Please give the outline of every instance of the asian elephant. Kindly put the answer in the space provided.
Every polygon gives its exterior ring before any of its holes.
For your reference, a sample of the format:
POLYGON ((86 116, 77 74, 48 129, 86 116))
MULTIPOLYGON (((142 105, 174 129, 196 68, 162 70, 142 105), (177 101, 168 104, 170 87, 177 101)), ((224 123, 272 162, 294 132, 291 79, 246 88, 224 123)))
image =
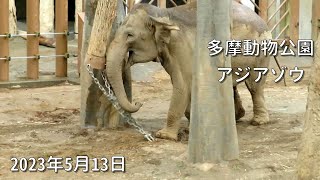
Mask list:
MULTIPOLYGON (((123 84, 121 69, 124 65, 128 68, 134 64, 139 63, 144 63, 152 61, 160 61, 162 65, 171 78, 173 89, 169 110, 165 127, 156 133, 156 137, 177 140, 180 126, 180 121, 184 114, 188 119, 190 112, 192 73, 192 64, 194 53, 196 34, 196 13, 197 7, 196 3, 189 3, 189 4, 167 9, 163 9, 147 4, 139 4, 135 5, 130 13, 125 19, 117 31, 114 39, 111 43, 107 51, 107 68, 106 70, 109 81, 123 109, 132 113, 138 111, 141 106, 141 103, 131 103, 127 98, 123 84)), ((233 24, 232 39, 239 40, 255 40, 259 41, 267 39, 271 39, 271 35, 266 24, 255 12, 243 5, 233 1, 233 24)), ((266 124, 269 120, 269 116, 265 106, 264 95, 264 87, 266 76, 263 76, 260 82, 256 83, 255 80, 258 76, 258 72, 251 72, 250 77, 244 81, 252 96, 254 116, 251 122, 255 125, 266 124)), ((254 67, 268 67, 269 63, 269 57, 261 56, 247 56, 239 55, 232 58, 232 68, 240 68, 244 69, 250 67, 252 71, 254 67)), ((234 98, 235 102, 236 119, 243 117, 245 113, 237 89, 235 79, 239 78, 233 73, 234 98)))

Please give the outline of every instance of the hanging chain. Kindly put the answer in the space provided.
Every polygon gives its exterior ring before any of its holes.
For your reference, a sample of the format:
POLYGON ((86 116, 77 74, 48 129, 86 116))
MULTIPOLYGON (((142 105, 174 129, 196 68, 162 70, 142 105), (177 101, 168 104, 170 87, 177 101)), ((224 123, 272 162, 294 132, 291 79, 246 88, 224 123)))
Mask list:
POLYGON ((112 104, 114 107, 128 124, 134 126, 137 131, 144 135, 144 136, 147 140, 151 142, 155 140, 153 136, 149 133, 145 131, 141 125, 137 123, 135 119, 131 116, 131 114, 123 110, 120 105, 118 101, 111 88, 110 84, 109 84, 105 75, 104 72, 101 72, 101 75, 104 82, 105 87, 103 87, 99 81, 95 76, 93 72, 92 68, 90 64, 87 65, 87 70, 95 83, 96 84, 97 84, 99 88, 107 98, 112 104))

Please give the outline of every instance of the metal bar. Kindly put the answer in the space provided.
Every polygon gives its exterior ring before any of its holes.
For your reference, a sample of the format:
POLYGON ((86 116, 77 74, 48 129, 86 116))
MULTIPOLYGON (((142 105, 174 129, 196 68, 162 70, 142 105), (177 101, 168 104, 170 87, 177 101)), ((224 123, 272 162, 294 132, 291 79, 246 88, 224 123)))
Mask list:
POLYGON ((279 39, 279 38, 285 31, 285 30, 289 28, 289 24, 287 24, 281 31, 277 37, 275 38, 278 39, 279 39))
POLYGON ((0 57, 0 60, 8 60, 23 59, 23 60, 26 59, 39 59, 50 58, 63 57, 67 59, 71 57, 78 57, 78 55, 76 54, 70 54, 68 53, 64 55, 41 55, 25 56, 19 56, 13 57, 9 56, 5 57, 0 57))
POLYGON ((175 6, 177 6, 177 4, 172 0, 169 1, 175 6))
POLYGON ((50 58, 61 57, 65 57, 65 55, 42 55, 38 57, 43 58, 50 58))
MULTIPOLYGON (((0 3, 0 34, 5 34, 9 32, 9 1, 7 0, 1 0, 0 3)), ((9 79, 9 61, 0 61, 0 81, 8 81, 9 79)), ((9 56, 9 39, 5 37, 0 37, 0 57, 4 57, 9 56)))
POLYGON ((253 4, 255 7, 256 8, 257 8, 259 12, 261 11, 259 6, 256 4, 254 0, 250 0, 253 4))
MULTIPOLYGON (((39 10, 40 4, 39 0, 28 0, 27 3, 27 33, 29 34, 33 32, 39 32, 40 29, 39 24, 39 10)), ((35 57, 33 58, 28 58, 27 63, 27 78, 32 79, 38 79, 39 77, 39 60, 35 57)), ((37 36, 27 36, 27 56, 31 57, 32 56, 39 54, 39 37, 37 36)))
POLYGON ((271 15, 267 22, 267 23, 271 22, 269 21, 272 20, 272 19, 278 12, 283 6, 287 1, 288 0, 284 0, 276 10, 274 14, 271 15))
POLYGON ((287 10, 280 19, 273 27, 271 30, 272 33, 275 29, 281 22, 289 13, 289 10, 287 10))
POLYGON ((52 32, 44 33, 40 33, 40 35, 68 35, 66 36, 73 34, 78 34, 78 32, 71 32, 65 31, 67 32, 56 32, 58 33, 52 32))
MULTIPOLYGON (((55 3, 55 22, 56 32, 61 32, 68 31, 68 1, 64 0, 56 0, 55 3)), ((63 57, 57 57, 56 60, 56 76, 59 77, 67 77, 67 59, 63 57)), ((56 37, 56 54, 66 54, 67 52, 67 36, 60 36, 56 37)))
POLYGON ((122 0, 123 4, 124 4, 125 8, 129 8, 127 4, 126 0, 122 0))
POLYGON ((66 35, 68 36, 72 34, 78 34, 78 32, 48 32, 44 33, 35 33, 19 34, 0 34, 0 37, 4 37, 11 38, 15 37, 28 36, 34 36, 49 35, 66 35))

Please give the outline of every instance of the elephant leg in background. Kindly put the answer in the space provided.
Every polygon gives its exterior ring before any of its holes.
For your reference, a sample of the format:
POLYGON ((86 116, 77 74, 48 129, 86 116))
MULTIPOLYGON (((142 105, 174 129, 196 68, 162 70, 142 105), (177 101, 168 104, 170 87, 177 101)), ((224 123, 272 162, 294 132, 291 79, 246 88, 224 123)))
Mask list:
POLYGON ((245 114, 245 109, 243 108, 241 99, 236 86, 233 87, 234 95, 234 102, 235 112, 235 116, 236 120, 238 120, 244 116, 245 114))
POLYGON ((255 83, 254 81, 250 80, 249 80, 245 82, 245 83, 247 87, 250 92, 252 98, 253 106, 253 112, 254 114, 253 118, 251 122, 252 125, 260 125, 265 124, 269 122, 269 115, 265 105, 264 92, 264 83, 266 82, 255 83))
MULTIPOLYGON (((241 99, 236 86, 233 87, 234 95, 234 102, 235 112, 235 116, 236 120, 238 120, 244 116, 245 114, 245 109, 243 108, 241 99)), ((186 107, 185 116, 189 121, 190 122, 191 103, 191 99, 190 101, 187 108, 186 107)))
POLYGON ((169 111, 167 117, 166 127, 160 130, 156 133, 156 137, 166 139, 178 140, 178 132, 181 126, 181 118, 183 117, 184 113, 185 112, 189 102, 188 101, 188 93, 187 88, 181 87, 175 87, 175 85, 173 82, 173 91, 170 104, 169 111))
POLYGON ((191 101, 190 99, 187 107, 185 113, 184 113, 186 118, 188 119, 188 120, 190 124, 190 119, 191 105, 191 101))

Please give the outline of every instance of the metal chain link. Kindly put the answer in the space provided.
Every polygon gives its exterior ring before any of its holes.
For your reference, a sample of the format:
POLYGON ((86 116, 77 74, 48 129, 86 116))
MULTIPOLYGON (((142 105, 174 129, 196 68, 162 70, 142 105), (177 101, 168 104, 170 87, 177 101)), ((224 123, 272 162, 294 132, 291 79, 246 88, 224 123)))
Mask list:
POLYGON ((104 82, 105 87, 103 87, 99 81, 95 76, 93 72, 92 68, 90 64, 87 64, 87 70, 95 83, 96 84, 97 84, 99 88, 107 98, 112 104, 114 107, 128 124, 134 126, 137 131, 144 135, 144 136, 147 140, 151 142, 155 140, 153 136, 149 133, 145 131, 141 125, 137 123, 135 119, 131 116, 131 114, 122 109, 114 93, 111 88, 110 84, 109 84, 105 75, 103 71, 101 74, 102 78, 104 82))

